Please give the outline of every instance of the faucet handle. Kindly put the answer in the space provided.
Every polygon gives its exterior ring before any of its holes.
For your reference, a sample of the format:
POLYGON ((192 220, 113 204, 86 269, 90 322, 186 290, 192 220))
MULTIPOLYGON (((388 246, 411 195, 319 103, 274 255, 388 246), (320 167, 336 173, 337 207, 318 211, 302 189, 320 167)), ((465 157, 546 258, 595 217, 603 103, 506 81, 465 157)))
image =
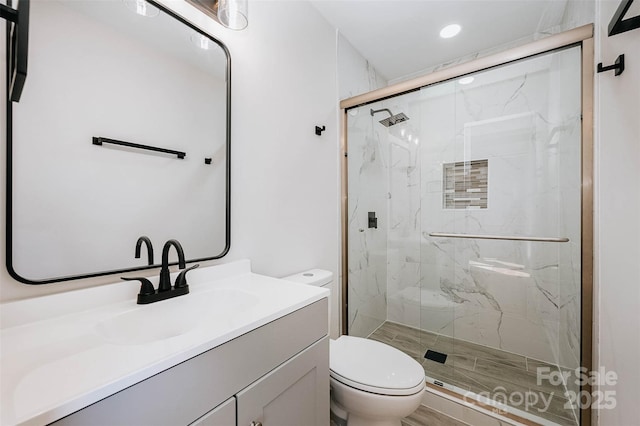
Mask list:
POLYGON ((141 286, 140 290, 139 295, 145 296, 153 294, 155 294, 155 289, 152 283, 147 278, 139 277, 121 277, 122 280, 127 281, 139 281, 141 282, 141 286))
POLYGON ((177 276, 174 287, 177 288, 184 288, 188 286, 186 278, 186 273, 200 266, 198 265, 200 264, 196 264, 184 270, 177 276))

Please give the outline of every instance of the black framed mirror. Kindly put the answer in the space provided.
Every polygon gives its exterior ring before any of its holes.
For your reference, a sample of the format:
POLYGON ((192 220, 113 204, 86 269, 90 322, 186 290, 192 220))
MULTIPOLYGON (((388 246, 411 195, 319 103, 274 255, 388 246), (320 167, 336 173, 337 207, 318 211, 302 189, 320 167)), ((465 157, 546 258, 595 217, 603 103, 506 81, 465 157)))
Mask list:
POLYGON ((19 102, 7 101, 7 268, 12 277, 25 284, 44 284, 159 267, 162 245, 171 238, 181 242, 188 263, 222 258, 230 248, 230 146, 231 62, 227 47, 159 4, 142 0, 96 2, 91 0, 54 0, 31 2, 29 33, 29 74, 19 102), (151 263, 143 245, 141 258, 135 258, 136 243, 141 236, 149 237, 156 249, 151 263))

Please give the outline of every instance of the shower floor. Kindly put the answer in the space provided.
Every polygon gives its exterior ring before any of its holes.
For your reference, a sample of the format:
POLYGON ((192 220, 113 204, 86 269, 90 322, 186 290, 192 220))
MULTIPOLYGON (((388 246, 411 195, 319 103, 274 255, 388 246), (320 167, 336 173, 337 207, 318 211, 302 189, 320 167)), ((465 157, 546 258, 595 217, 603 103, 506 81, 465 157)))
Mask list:
POLYGON ((368 337, 388 344, 408 354, 421 363, 427 376, 453 386, 498 400, 519 409, 560 425, 578 425, 572 409, 564 408, 568 401, 564 398, 565 390, 563 385, 555 386, 547 381, 538 384, 536 369, 540 367, 548 367, 553 371, 559 370, 556 366, 508 352, 416 329, 387 321, 368 337), (448 355, 444 364, 423 357, 428 349, 448 355), (530 395, 529 405, 521 401, 526 395, 530 395), (548 408, 544 409, 543 397, 548 403, 548 408), (538 402, 534 403, 537 396, 538 402))

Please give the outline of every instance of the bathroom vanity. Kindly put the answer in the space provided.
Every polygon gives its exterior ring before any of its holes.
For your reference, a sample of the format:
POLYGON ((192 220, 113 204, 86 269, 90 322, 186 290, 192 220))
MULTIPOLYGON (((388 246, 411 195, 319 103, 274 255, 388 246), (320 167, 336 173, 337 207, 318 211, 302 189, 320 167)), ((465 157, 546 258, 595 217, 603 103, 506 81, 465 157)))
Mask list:
POLYGON ((1 412, 3 425, 30 424, 85 425, 89 424, 220 425, 325 425, 329 423, 329 368, 327 324, 328 291, 251 273, 248 260, 195 270, 190 277, 191 294, 150 305, 135 305, 137 286, 133 283, 121 283, 63 294, 4 304, 2 308, 1 412))

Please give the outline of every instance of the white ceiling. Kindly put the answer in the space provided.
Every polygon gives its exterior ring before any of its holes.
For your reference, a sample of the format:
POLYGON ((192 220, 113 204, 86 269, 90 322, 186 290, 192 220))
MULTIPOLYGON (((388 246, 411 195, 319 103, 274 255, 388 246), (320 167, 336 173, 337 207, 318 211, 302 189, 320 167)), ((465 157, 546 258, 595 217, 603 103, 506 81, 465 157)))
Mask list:
POLYGON ((394 80, 473 53, 488 50, 534 34, 560 24, 568 0, 310 0, 318 11, 388 80, 394 80), (440 28, 455 22, 463 27, 459 36, 449 39, 439 38, 440 28))

